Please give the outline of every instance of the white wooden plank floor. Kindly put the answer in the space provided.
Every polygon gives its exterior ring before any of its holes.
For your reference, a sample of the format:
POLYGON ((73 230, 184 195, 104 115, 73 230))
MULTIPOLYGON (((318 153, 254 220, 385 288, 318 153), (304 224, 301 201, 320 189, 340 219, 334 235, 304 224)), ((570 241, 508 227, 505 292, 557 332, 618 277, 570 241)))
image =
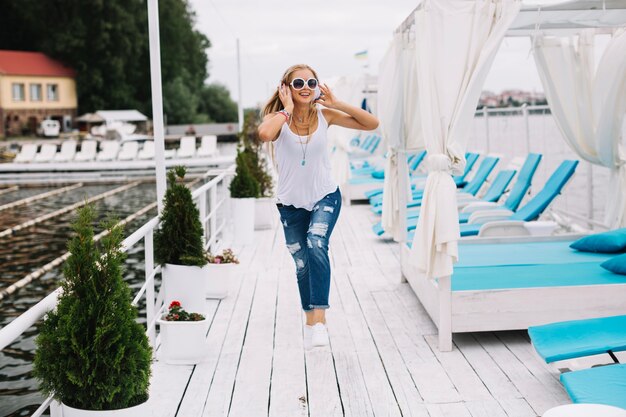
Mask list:
POLYGON ((154 416, 255 417, 413 416, 418 417, 536 417, 552 407, 570 402, 558 380, 558 372, 543 363, 534 353, 524 332, 472 333, 455 335, 453 352, 438 352, 436 329, 408 285, 400 283, 399 252, 397 244, 378 238, 369 228, 376 219, 366 206, 344 206, 331 240, 331 258, 333 269, 330 304, 327 317, 331 346, 305 351, 303 347, 302 318, 293 262, 286 249, 280 224, 273 230, 255 232, 256 243, 240 249, 244 272, 231 284, 230 295, 220 302, 206 301, 213 318, 207 337, 207 354, 205 360, 196 366, 172 366, 156 361, 154 365, 150 401, 154 416))

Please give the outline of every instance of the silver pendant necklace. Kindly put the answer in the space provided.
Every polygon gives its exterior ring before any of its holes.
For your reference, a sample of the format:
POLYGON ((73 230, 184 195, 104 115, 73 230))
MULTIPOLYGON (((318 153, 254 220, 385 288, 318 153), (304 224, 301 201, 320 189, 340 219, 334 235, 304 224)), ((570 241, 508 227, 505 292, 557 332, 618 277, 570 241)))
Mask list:
MULTIPOLYGON (((299 137, 298 141, 301 147, 302 151, 302 157, 301 166, 305 166, 306 162, 306 154, 308 146, 308 144, 310 140, 310 131, 305 143, 303 145, 301 138, 302 137, 300 134, 298 127, 294 124, 294 126, 299 137)), ((296 116, 297 120, 298 119, 301 123, 303 119, 296 116)))

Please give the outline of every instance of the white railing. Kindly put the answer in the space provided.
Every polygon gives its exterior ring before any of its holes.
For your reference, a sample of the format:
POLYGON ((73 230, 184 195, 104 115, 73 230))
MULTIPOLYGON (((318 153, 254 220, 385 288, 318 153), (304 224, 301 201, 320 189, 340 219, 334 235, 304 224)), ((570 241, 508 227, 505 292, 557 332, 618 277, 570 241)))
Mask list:
POLYGON ((486 150, 488 154, 491 150, 491 143, 489 123, 490 117, 509 115, 521 114, 524 120, 526 145, 528 152, 532 146, 530 145, 531 138, 528 118, 529 114, 550 114, 550 107, 547 105, 540 105, 530 106, 524 104, 519 107, 491 108, 483 107, 482 109, 476 110, 475 117, 482 117, 485 124, 485 132, 486 150))
MULTIPOLYGON (((145 281, 131 302, 136 306, 145 294, 146 300, 146 332, 154 352, 157 346, 156 329, 156 322, 158 318, 158 312, 162 309, 163 299, 161 290, 155 300, 155 288, 154 281, 157 274, 161 271, 161 267, 154 264, 154 231, 159 225, 159 217, 154 217, 125 239, 122 243, 122 250, 126 252, 143 240, 144 242, 145 281)), ((223 217, 218 225, 217 211, 229 201, 226 188, 234 171, 234 165, 224 170, 213 170, 206 173, 205 178, 216 174, 210 181, 193 191, 192 196, 199 208, 201 221, 204 228, 204 234, 205 248, 215 249, 218 237, 228 221, 223 217), (218 187, 222 187, 221 197, 218 201, 218 187)), ((0 351, 12 343, 46 314, 55 308, 61 288, 57 289, 0 330, 0 351)), ((52 403, 52 397, 48 397, 44 402, 30 417, 40 417, 52 403)))

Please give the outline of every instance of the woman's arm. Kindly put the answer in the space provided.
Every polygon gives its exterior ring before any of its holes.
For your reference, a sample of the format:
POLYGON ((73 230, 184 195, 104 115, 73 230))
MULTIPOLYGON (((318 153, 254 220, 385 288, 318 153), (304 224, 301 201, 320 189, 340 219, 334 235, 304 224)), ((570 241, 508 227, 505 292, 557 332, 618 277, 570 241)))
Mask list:
POLYGON ((367 131, 376 129, 379 123, 378 119, 370 113, 362 109, 337 100, 337 99, 325 83, 319 86, 323 94, 316 102, 328 108, 324 110, 324 115, 330 125, 336 125, 348 128, 367 131))
MULTIPOLYGON (((258 130, 259 137, 263 142, 267 142, 276 140, 284 123, 288 121, 288 118, 283 113, 273 113, 265 116, 261 124, 259 125, 258 130)), ((279 98, 283 104, 284 110, 288 112, 291 116, 294 107, 290 90, 287 86, 281 85, 278 89, 279 98)))

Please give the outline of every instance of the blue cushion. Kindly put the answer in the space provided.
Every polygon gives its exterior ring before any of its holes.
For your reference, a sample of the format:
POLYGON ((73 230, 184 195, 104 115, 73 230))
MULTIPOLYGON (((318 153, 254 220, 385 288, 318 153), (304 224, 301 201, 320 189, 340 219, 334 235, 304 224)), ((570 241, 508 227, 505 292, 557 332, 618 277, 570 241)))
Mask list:
POLYGON ((616 352, 626 350, 626 315, 559 322, 529 327, 528 332, 535 349, 546 362, 551 362, 588 356, 606 353, 610 351, 616 352))
POLYGON ((626 250, 626 228, 624 228, 602 233, 586 236, 572 243, 570 247, 579 251, 605 253, 617 253, 626 250))
POLYGON ((626 364, 615 364, 606 366, 598 367, 571 372, 561 374, 560 379, 573 402, 576 403, 583 403, 602 404, 622 408, 626 408, 626 364))
POLYGON ((602 263, 600 266, 612 272, 617 274, 626 275, 626 254, 621 254, 623 255, 616 256, 602 263))
POLYGON ((377 170, 372 172, 371 175, 373 177, 377 179, 383 179, 385 178, 385 174, 384 170, 380 169, 382 170, 377 170))

